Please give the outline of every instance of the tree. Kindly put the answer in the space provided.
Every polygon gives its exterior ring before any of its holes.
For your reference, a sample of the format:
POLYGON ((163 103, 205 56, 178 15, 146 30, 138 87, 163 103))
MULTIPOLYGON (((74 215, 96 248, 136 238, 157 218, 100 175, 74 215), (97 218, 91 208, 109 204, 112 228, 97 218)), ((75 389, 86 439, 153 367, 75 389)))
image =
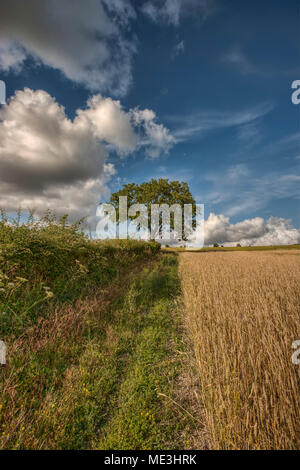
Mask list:
MULTIPOLYGON (((116 192, 111 194, 110 203, 116 208, 117 220, 119 217, 119 196, 127 196, 127 202, 128 206, 135 204, 144 204, 148 210, 149 215, 151 212, 151 205, 156 204, 166 204, 171 207, 174 204, 179 204, 183 208, 183 204, 192 204, 194 210, 195 201, 186 182, 170 181, 167 179, 152 179, 152 181, 140 183, 142 184, 131 183, 123 185, 123 188, 116 192)), ((174 214, 171 212, 170 221, 170 225, 171 229, 174 229, 174 214)), ((161 217, 158 230, 159 232, 161 229, 161 217)), ((128 217, 133 221, 137 216, 128 217)), ((193 217, 195 216, 195 212, 193 210, 193 217)))

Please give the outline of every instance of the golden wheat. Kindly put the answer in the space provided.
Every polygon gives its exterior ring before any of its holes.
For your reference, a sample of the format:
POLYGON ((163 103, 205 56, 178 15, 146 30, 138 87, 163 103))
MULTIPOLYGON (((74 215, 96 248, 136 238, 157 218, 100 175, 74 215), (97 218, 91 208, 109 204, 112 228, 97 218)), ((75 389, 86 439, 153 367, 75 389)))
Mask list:
POLYGON ((205 432, 208 437, 210 449, 300 449, 299 417, 300 413, 300 366, 292 363, 292 343, 300 338, 300 255, 298 251, 280 252, 185 253, 180 255, 180 272, 186 310, 186 322, 191 348, 191 361, 193 365, 193 373, 198 377, 197 404, 199 423, 205 423, 205 432))

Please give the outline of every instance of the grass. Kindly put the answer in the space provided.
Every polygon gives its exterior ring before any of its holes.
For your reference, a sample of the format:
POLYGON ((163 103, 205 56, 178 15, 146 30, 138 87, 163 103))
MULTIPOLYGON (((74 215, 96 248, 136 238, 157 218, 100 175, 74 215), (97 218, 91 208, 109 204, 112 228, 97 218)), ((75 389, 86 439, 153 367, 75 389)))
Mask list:
POLYGON ((91 294, 107 284, 113 279, 119 277, 122 272, 140 262, 151 258, 157 254, 160 248, 158 244, 123 240, 115 240, 103 242, 89 240, 80 229, 80 224, 68 225, 63 217, 58 223, 51 214, 47 214, 42 220, 35 221, 31 220, 25 224, 20 224, 16 221, 10 221, 4 218, 0 224, 0 310, 1 314, 0 335, 3 340, 23 334, 24 330, 49 314, 56 308, 66 303, 71 304, 77 300, 91 294))
MULTIPOLYGON (((179 288, 176 265, 173 257, 165 258, 152 271, 146 270, 138 281, 131 289, 125 301, 124 317, 118 327, 118 335, 125 336, 125 343, 131 340, 133 348, 131 360, 127 359, 128 365, 118 393, 112 403, 111 415, 103 429, 103 434, 98 445, 100 449, 180 449, 186 446, 183 433, 187 434, 186 428, 191 425, 189 416, 176 407, 168 397, 173 396, 181 366, 181 357, 173 352, 182 350, 181 333, 180 335, 181 317, 178 311, 174 310, 174 301, 171 296, 178 294, 179 288), (137 314, 140 318, 140 325, 137 321, 137 314)), ((128 347, 124 350, 128 353, 128 347)))
POLYGON ((144 449, 183 448, 189 446, 188 436, 193 426, 193 418, 184 409, 177 393, 180 376, 184 344, 182 338, 177 258, 173 255, 159 255, 159 245, 136 242, 94 242, 87 239, 77 226, 68 226, 63 219, 58 223, 50 218, 26 225, 12 224, 5 220, 0 227, 2 288, 0 300, 0 336, 7 344, 7 365, 1 368, 0 393, 0 448, 5 449, 144 449))
POLYGON ((300 338, 299 308, 300 302, 300 258, 299 251, 283 251, 180 254, 180 269, 186 309, 186 325, 190 348, 190 372, 197 384, 195 407, 202 433, 195 446, 217 449, 300 449, 299 417, 300 401, 299 387, 300 381, 300 369, 292 363, 292 342, 300 338))

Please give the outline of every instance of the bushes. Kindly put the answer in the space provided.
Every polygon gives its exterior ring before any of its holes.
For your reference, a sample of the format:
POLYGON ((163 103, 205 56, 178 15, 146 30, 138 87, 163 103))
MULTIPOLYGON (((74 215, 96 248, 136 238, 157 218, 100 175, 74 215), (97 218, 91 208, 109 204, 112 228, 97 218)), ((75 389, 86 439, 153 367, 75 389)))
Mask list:
POLYGON ((65 216, 57 221, 53 215, 49 213, 44 218, 37 221, 30 218, 26 223, 20 224, 18 219, 10 220, 4 215, 0 224, 0 313, 1 317, 0 328, 1 338, 10 332, 16 333, 21 331, 39 316, 44 315, 49 309, 49 303, 59 305, 67 301, 71 302, 105 284, 135 263, 150 258, 159 252, 160 245, 156 243, 149 243, 130 240, 117 240, 101 241, 89 239, 87 235, 82 231, 80 223, 69 225, 65 216))

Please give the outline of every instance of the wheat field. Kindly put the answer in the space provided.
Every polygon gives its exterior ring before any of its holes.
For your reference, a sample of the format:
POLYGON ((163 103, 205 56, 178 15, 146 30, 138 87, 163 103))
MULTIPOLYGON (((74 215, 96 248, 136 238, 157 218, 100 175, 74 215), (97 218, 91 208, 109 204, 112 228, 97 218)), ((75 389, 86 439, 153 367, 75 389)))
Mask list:
POLYGON ((201 432, 195 445, 199 448, 224 449, 300 449, 300 443, 300 366, 292 363, 292 343, 300 338, 300 252, 296 251, 207 253, 190 253, 180 254, 180 273, 185 305, 185 320, 189 341, 191 372, 197 384, 194 391, 194 408, 201 432))

